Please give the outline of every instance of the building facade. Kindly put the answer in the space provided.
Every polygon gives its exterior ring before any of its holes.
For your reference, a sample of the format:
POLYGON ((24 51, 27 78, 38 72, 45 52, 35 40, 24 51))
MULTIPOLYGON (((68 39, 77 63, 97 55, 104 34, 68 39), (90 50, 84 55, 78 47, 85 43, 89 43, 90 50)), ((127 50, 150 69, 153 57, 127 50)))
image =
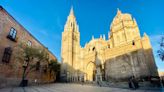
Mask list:
POLYGON ((154 76, 158 76, 157 67, 155 63, 154 57, 153 54, 152 49, 148 35, 145 32, 142 38, 140 35, 140 32, 136 21, 131 15, 127 13, 123 13, 119 10, 118 10, 116 15, 113 20, 110 26, 110 31, 108 35, 108 39, 106 41, 105 35, 100 35, 100 38, 94 38, 94 36, 92 36, 92 38, 90 42, 85 44, 84 48, 80 46, 80 36, 79 27, 77 23, 76 18, 73 11, 72 7, 71 10, 64 27, 64 32, 62 32, 62 36, 61 57, 62 61, 61 68, 61 79, 67 81, 91 81, 114 80, 123 80, 133 76, 140 78, 141 77, 154 76))
MULTIPOLYGON (((22 65, 19 64, 14 56, 16 55, 18 50, 19 50, 19 45, 23 43, 29 46, 46 49, 48 52, 50 59, 56 60, 55 59, 57 58, 49 51, 48 51, 46 47, 43 45, 33 36, 20 24, 1 6, 0 7, 0 62, 0 87, 3 87, 11 85, 19 85, 20 82, 22 78, 22 73, 23 69, 22 65)), ((42 69, 39 73, 38 71, 36 72, 30 73, 28 77, 29 81, 30 82, 35 82, 33 81, 37 79, 37 82, 48 82, 47 75, 43 73, 42 69)))

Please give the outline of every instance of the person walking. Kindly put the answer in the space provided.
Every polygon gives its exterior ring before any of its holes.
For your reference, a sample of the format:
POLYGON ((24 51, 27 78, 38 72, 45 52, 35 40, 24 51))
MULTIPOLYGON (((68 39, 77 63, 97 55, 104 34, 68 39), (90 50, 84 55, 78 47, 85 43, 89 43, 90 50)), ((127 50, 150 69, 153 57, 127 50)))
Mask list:
POLYGON ((130 90, 131 88, 134 89, 140 88, 139 87, 138 82, 134 76, 133 76, 129 78, 129 82, 128 82, 130 90))
POLYGON ((139 88, 138 82, 136 78, 134 77, 133 76, 133 81, 135 88, 135 89, 139 88))
POLYGON ((132 77, 131 76, 128 80, 128 84, 130 89, 132 88, 132 79, 131 81, 132 77))

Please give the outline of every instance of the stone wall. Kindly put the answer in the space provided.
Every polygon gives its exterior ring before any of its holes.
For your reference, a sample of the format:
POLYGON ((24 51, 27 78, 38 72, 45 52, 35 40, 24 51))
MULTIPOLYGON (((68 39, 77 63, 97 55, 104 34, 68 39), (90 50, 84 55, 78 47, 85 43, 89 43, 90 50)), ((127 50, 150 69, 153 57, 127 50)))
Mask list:
POLYGON ((126 80, 132 76, 139 77, 137 78, 145 77, 153 75, 156 76, 158 75, 155 67, 155 64, 151 64, 152 60, 151 61, 152 57, 148 59, 149 58, 144 58, 148 56, 146 52, 146 56, 143 49, 139 50, 128 53, 106 60, 105 67, 106 79, 109 80, 113 79, 114 80, 126 80))

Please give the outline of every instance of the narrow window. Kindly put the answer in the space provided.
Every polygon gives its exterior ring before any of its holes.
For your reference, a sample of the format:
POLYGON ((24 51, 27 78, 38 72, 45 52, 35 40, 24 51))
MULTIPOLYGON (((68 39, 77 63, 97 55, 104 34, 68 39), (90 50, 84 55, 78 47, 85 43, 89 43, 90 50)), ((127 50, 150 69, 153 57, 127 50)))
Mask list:
POLYGON ((135 45, 134 39, 132 42, 132 45, 135 45))
POLYGON ((5 48, 2 60, 2 62, 9 63, 12 52, 11 47, 6 47, 8 48, 5 48))
POLYGON ((95 49, 95 47, 93 47, 92 51, 96 50, 95 49))
POLYGON ((71 23, 71 28, 72 26, 72 21, 71 23))

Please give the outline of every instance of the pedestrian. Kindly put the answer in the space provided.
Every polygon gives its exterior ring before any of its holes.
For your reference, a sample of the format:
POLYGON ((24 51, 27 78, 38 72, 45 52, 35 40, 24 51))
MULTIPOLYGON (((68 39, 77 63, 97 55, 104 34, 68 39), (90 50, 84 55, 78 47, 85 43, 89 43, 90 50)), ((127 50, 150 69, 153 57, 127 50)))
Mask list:
POLYGON ((128 81, 129 86, 130 90, 132 87, 132 89, 136 89, 139 88, 138 82, 134 76, 133 76, 131 77, 130 77, 128 81))
POLYGON ((82 86, 84 83, 84 78, 82 78, 82 86))
POLYGON ((99 85, 99 81, 97 81, 98 86, 99 85))
POLYGON ((134 77, 133 76, 133 81, 135 88, 135 89, 139 88, 138 82, 136 78, 134 77))
POLYGON ((134 76, 132 76, 131 80, 130 80, 132 88, 132 89, 136 89, 135 83, 134 80, 134 76))
POLYGON ((128 84, 130 89, 132 88, 131 80, 131 76, 128 80, 128 84))
POLYGON ((39 85, 37 83, 37 79, 34 80, 35 84, 39 85))

